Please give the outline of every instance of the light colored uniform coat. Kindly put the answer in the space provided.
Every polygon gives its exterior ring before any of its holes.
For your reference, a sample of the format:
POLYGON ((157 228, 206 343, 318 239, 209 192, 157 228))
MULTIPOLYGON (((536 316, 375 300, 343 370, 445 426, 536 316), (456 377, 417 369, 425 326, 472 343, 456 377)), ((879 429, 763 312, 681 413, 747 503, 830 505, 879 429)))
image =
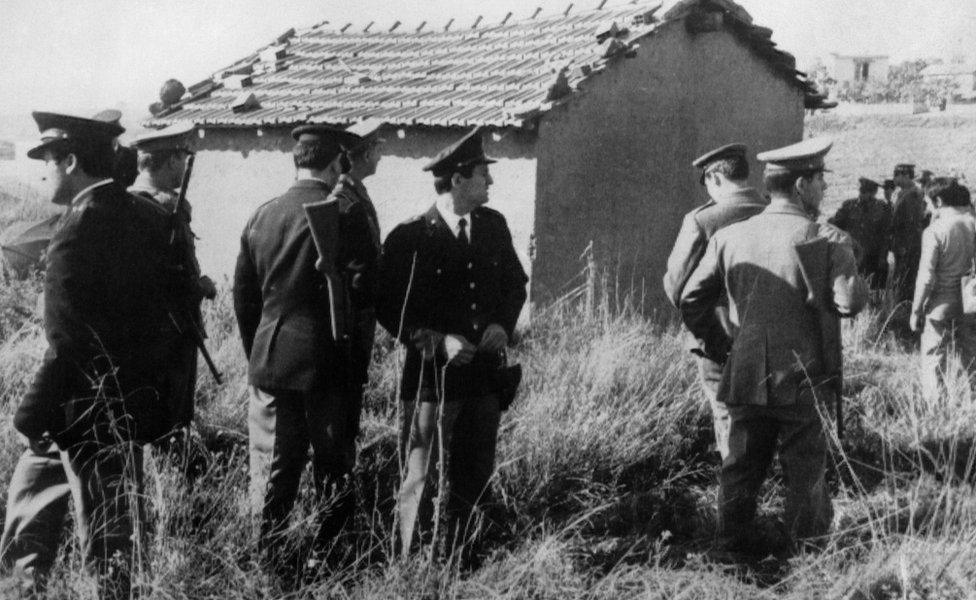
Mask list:
MULTIPOLYGON (((808 378, 823 375, 818 315, 806 303, 806 291, 793 245, 810 237, 811 220, 798 206, 776 201, 755 217, 728 227, 715 234, 699 266, 687 282, 681 301, 682 318, 698 339, 705 355, 723 363, 728 358, 719 392, 719 400, 731 405, 782 405, 795 403, 799 386, 808 378), (713 307, 724 291, 728 291, 730 325, 725 326, 715 317, 713 307)), ((820 225, 820 235, 830 240, 832 296, 835 309, 842 316, 855 314, 863 307, 867 294, 863 280, 858 278, 851 240, 848 234, 830 225, 820 225)))
POLYGON ((825 364, 819 313, 807 303, 808 295, 795 246, 818 235, 828 240, 830 290, 813 290, 816 296, 825 295, 839 315, 853 315, 863 306, 868 292, 865 282, 858 277, 850 236, 830 225, 816 226, 798 205, 776 199, 760 214, 715 233, 698 267, 686 284, 681 302, 682 316, 708 358, 725 365, 717 399, 729 406, 729 450, 723 461, 719 477, 718 549, 762 554, 766 549, 755 537, 756 498, 774 455, 778 452, 786 481, 784 521, 793 540, 823 535, 830 527, 832 510, 824 475, 826 466, 826 441, 815 399, 831 398, 832 386, 815 387, 829 374, 825 364), (714 307, 725 293, 729 300, 729 319, 726 324, 716 317, 714 307))
MULTIPOLYGON (((738 222, 762 212, 767 203, 753 188, 738 188, 686 214, 667 263, 667 271, 662 282, 666 296, 676 308, 680 305, 681 295, 686 283, 703 256, 710 240, 716 232, 732 223, 738 222)), ((721 379, 722 365, 702 356, 693 336, 689 335, 688 350, 699 350, 699 379, 702 390, 711 407, 717 450, 724 459, 728 452, 728 409, 716 400, 718 385, 721 379)), ((714 308, 719 319, 727 320, 727 302, 723 301, 714 308)))

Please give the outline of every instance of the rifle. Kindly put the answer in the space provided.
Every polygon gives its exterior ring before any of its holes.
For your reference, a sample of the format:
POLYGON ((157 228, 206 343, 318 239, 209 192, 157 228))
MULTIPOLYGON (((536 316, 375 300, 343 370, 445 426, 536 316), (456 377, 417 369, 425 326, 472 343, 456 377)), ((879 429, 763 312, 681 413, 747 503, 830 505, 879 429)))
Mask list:
POLYGON ((840 320, 827 296, 830 289, 830 243, 826 238, 815 237, 820 227, 814 222, 810 227, 815 236, 794 246, 802 278, 807 290, 806 304, 816 312, 819 322, 823 370, 828 379, 827 383, 835 393, 835 411, 838 439, 842 441, 844 433, 842 400, 843 372, 840 320))
MULTIPOLYGON (((188 333, 207 365, 214 379, 218 385, 223 383, 223 378, 206 347, 200 326, 193 317, 185 308, 181 308, 179 312, 183 318, 184 327, 180 327, 178 321, 171 314, 171 318, 181 333, 188 333)), ((172 249, 176 243, 176 238, 180 220, 180 209, 186 204, 186 195, 196 155, 190 152, 182 178, 178 197, 170 216, 170 230, 169 245, 172 249)), ((182 264, 181 269, 186 267, 182 264)))
POLYGON ((332 341, 338 344, 350 341, 348 313, 350 304, 347 294, 346 286, 340 273, 336 272, 335 265, 338 253, 339 223, 339 211, 338 202, 333 200, 303 204, 303 206, 312 236, 319 257, 315 267, 325 277, 329 296, 329 307, 332 341))

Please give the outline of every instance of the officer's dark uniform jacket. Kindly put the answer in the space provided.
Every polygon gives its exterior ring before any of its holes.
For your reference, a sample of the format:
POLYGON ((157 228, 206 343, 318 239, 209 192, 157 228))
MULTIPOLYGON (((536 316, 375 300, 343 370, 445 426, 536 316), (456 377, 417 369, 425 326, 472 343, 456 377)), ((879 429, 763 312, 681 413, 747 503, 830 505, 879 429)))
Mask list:
MULTIPOLYGON (((339 362, 334 345, 331 341, 328 297, 325 277, 314 268, 318 256, 302 204, 326 200, 331 192, 327 183, 314 179, 303 179, 295 182, 285 194, 262 205, 249 220, 243 232, 233 288, 235 310, 245 351, 249 359, 249 381, 251 385, 270 391, 315 391, 348 377, 347 367, 339 362)), ((340 243, 336 269, 350 283, 361 266, 375 264, 376 258, 364 212, 353 207, 339 218, 340 243)), ((364 292, 350 287, 349 294, 354 308, 364 302, 364 292)))
MULTIPOLYGON (((425 362, 414 342, 426 330, 463 336, 477 346, 487 325, 497 324, 504 328, 510 339, 527 295, 526 286, 528 279, 514 249, 510 232, 503 215, 482 205, 470 213, 470 244, 460 243, 433 205, 426 213, 400 225, 391 232, 384 243, 378 286, 378 315, 380 323, 407 346, 407 354, 402 377, 401 398, 406 401, 414 400, 422 387, 427 392, 438 390, 439 376, 446 358, 439 354, 434 361, 425 362)), ((443 385, 446 402, 491 391, 493 375, 501 363, 501 357, 477 353, 469 366, 447 366, 443 385)))
POLYGON ((376 263, 382 251, 379 226, 377 213, 364 185, 347 174, 342 174, 339 179, 329 198, 339 202, 340 213, 358 220, 365 218, 369 228, 370 240, 373 246, 371 256, 374 261, 369 264, 357 265, 349 271, 354 274, 355 281, 351 281, 350 285, 358 290, 358 299, 351 329, 352 374, 360 385, 365 384, 374 341, 376 321, 375 308, 376 263))
POLYGON ((161 209, 161 214, 167 219, 166 228, 172 231, 173 241, 168 250, 167 257, 173 270, 173 279, 179 288, 171 290, 171 296, 177 301, 182 303, 181 307, 194 319, 198 325, 202 323, 202 319, 200 306, 203 298, 199 285, 201 272, 196 255, 195 241, 196 237, 191 228, 192 209, 189 203, 185 201, 177 208, 178 195, 170 191, 132 186, 128 192, 151 201, 161 209))
POLYGON ((897 254, 902 253, 919 252, 921 245, 921 238, 925 225, 925 202, 920 189, 914 186, 899 191, 893 207, 892 218, 892 250, 897 254))
POLYGON ((14 417, 16 429, 33 439, 49 431, 62 449, 84 440, 111 441, 118 439, 150 440, 168 430, 167 404, 156 393, 160 378, 154 359, 168 332, 166 313, 158 299, 167 280, 158 259, 164 236, 158 211, 128 193, 117 184, 107 180, 76 201, 62 221, 48 248, 45 282, 44 328, 49 347, 31 386, 14 417), (124 397, 124 407, 113 401, 124 397))
POLYGON ((859 255, 859 261, 862 269, 866 267, 866 259, 877 258, 886 261, 891 231, 892 210, 886 201, 873 197, 865 199, 857 197, 845 201, 828 222, 849 233, 856 243, 855 250, 859 255))

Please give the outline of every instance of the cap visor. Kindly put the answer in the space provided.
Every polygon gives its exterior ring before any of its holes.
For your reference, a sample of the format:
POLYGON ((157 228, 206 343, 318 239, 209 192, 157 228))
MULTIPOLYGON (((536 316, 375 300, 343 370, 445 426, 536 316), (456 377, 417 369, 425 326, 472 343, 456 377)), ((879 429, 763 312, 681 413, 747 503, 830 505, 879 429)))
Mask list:
POLYGON ((59 140, 54 140, 45 142, 28 150, 26 154, 28 158, 38 160, 43 160, 44 158, 45 152, 59 140))

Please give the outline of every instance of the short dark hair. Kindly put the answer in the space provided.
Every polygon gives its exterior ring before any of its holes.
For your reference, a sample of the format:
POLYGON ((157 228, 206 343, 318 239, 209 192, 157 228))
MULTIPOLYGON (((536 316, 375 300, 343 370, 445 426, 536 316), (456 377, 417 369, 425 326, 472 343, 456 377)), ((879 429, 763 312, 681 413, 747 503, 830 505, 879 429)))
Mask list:
POLYGON ((162 167, 172 158, 177 156, 184 151, 177 149, 166 149, 164 150, 157 150, 150 152, 140 151, 138 154, 138 169, 141 171, 145 170, 156 171, 162 167))
POLYGON ((966 207, 971 205, 971 195, 969 190, 966 186, 959 184, 955 178, 943 177, 936 177, 931 180, 929 184, 925 187, 925 193, 934 200, 939 198, 944 206, 961 207, 966 207))
POLYGON ((748 161, 745 156, 737 155, 732 155, 710 163, 705 169, 705 174, 714 173, 719 173, 731 180, 743 180, 748 178, 750 173, 748 161))
POLYGON ((812 179, 821 170, 810 170, 808 171, 782 171, 771 173, 767 173, 764 177, 764 184, 767 191, 771 192, 786 193, 791 193, 797 180, 801 178, 812 179))
POLYGON ((467 179, 472 177, 474 169, 478 164, 470 164, 454 169, 449 172, 445 172, 435 173, 434 187, 437 194, 443 194, 448 192, 453 188, 452 179, 454 173, 460 174, 463 178, 467 179))
POLYGON ((75 156, 82 171, 92 177, 112 177, 114 173, 115 151, 112 139, 68 139, 47 148, 54 160, 61 161, 71 154, 75 156))
POLYGON ((330 143, 324 143, 320 141, 298 141, 295 145, 292 152, 295 167, 316 170, 323 170, 334 160, 338 153, 336 146, 330 143))

